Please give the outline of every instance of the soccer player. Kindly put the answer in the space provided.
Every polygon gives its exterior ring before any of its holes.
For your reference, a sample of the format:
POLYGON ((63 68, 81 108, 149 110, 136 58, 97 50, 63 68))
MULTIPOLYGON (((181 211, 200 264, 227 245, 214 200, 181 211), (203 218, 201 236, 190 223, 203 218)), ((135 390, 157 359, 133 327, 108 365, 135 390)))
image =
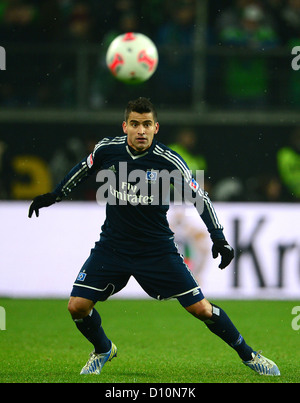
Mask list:
POLYGON ((159 130, 156 110, 150 100, 142 97, 128 103, 122 127, 124 135, 117 137, 106 137, 96 145, 93 152, 75 166, 52 192, 35 197, 29 208, 29 218, 34 212, 38 217, 40 208, 47 207, 65 198, 83 181, 96 172, 103 173, 108 177, 105 186, 107 200, 106 207, 106 218, 101 230, 100 239, 96 243, 74 282, 68 306, 69 311, 79 331, 90 341, 94 348, 86 364, 81 370, 81 374, 100 374, 105 363, 117 355, 117 348, 112 341, 108 339, 102 326, 101 318, 95 307, 96 302, 105 300, 125 287, 131 275, 152 298, 160 299, 176 298, 187 311, 206 325, 210 331, 218 336, 237 352, 243 363, 261 375, 281 375, 275 363, 255 351, 249 346, 222 308, 210 303, 204 296, 197 282, 178 251, 167 220, 168 198, 164 192, 165 182, 161 183, 162 172, 169 174, 170 182, 177 189, 180 195, 193 203, 210 234, 212 242, 212 258, 222 257, 218 268, 223 269, 229 265, 234 256, 234 251, 227 242, 213 206, 208 196, 192 176, 184 160, 175 152, 154 139, 159 130))

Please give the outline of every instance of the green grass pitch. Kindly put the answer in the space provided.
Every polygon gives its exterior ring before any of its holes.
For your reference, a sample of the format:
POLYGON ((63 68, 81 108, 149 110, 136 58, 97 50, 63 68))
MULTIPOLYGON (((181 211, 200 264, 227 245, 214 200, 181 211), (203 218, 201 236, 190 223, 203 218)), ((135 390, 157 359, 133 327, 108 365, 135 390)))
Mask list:
POLYGON ((131 300, 121 300, 113 299, 96 305, 101 315, 105 331, 118 347, 118 356, 106 364, 100 376, 91 375, 83 376, 78 374, 87 360, 92 347, 77 330, 68 313, 66 300, 42 300, 8 299, 2 298, 0 304, 6 310, 6 330, 0 330, 0 383, 168 383, 297 383, 300 379, 300 353, 299 342, 300 332, 292 328, 292 307, 300 305, 295 301, 214 301, 226 311, 246 340, 255 349, 261 349, 263 354, 277 363, 281 371, 281 377, 265 377, 258 375, 242 364, 237 354, 217 337, 209 332, 205 325, 186 312, 177 301, 131 300))

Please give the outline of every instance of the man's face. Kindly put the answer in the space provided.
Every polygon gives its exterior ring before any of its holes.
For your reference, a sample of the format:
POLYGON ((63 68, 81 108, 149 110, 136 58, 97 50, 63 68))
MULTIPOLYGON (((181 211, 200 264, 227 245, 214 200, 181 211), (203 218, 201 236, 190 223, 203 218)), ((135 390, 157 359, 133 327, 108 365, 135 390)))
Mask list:
POLYGON ((159 126, 158 122, 154 122, 153 115, 152 113, 144 113, 130 112, 127 123, 124 121, 122 126, 123 128, 123 132, 127 135, 127 139, 128 145, 132 147, 135 150, 141 152, 147 150, 151 146, 154 136, 159 130, 159 126))

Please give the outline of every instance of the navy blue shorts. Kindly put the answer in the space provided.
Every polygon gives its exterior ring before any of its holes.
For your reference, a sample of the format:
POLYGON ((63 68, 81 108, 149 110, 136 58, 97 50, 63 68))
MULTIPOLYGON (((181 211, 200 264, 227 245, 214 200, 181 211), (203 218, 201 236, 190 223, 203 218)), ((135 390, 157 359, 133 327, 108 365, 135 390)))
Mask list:
POLYGON ((161 254, 159 253, 150 256, 124 254, 112 249, 98 245, 98 247, 92 250, 90 255, 82 267, 77 277, 72 290, 71 295, 88 299, 94 302, 105 300, 125 287, 131 275, 132 275, 148 295, 156 299, 162 300, 166 299, 175 298, 185 307, 189 306, 203 299, 204 296, 196 280, 179 253, 175 252, 161 254))

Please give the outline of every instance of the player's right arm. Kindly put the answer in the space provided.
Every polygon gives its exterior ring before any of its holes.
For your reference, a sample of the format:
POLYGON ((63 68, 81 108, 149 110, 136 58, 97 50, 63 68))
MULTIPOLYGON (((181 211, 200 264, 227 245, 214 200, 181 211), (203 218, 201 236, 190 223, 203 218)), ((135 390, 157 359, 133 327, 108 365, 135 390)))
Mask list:
POLYGON ((50 206, 55 203, 59 202, 68 196, 70 192, 89 177, 90 175, 94 173, 96 169, 101 167, 102 156, 100 150, 102 151, 101 145, 104 139, 95 146, 94 151, 75 166, 71 170, 56 187, 52 192, 37 196, 33 200, 29 208, 28 217, 31 218, 34 212, 38 218, 39 214, 39 209, 50 206))

